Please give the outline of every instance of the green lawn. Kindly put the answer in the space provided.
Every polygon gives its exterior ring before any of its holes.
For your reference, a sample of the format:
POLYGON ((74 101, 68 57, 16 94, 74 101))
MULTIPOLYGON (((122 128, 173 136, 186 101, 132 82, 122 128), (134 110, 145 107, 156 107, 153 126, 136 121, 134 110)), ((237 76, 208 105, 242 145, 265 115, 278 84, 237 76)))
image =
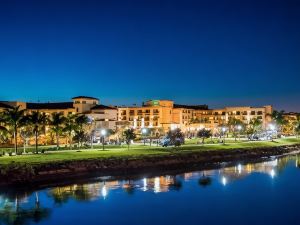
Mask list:
POLYGON ((37 164, 70 160, 94 159, 109 158, 119 157, 126 158, 134 158, 156 156, 160 155, 175 154, 182 154, 190 152, 204 151, 227 150, 239 148, 246 149, 257 147, 272 146, 290 145, 295 144, 300 144, 300 139, 293 138, 289 138, 285 139, 278 139, 273 142, 269 141, 243 142, 232 143, 228 143, 225 145, 221 144, 217 144, 197 145, 193 143, 188 143, 178 148, 170 147, 165 148, 161 147, 151 146, 135 145, 130 147, 129 151, 126 146, 119 147, 113 146, 106 146, 105 152, 100 149, 84 149, 79 151, 73 150, 47 152, 43 154, 32 154, 16 156, 4 156, 0 157, 0 165, 8 164, 14 162, 18 163, 22 163, 37 164))

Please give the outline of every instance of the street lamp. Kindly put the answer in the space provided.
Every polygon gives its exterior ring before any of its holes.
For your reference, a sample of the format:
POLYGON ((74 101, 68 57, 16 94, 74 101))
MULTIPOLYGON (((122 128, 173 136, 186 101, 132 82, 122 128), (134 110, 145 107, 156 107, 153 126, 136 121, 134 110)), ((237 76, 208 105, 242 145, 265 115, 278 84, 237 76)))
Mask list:
POLYGON ((271 131, 271 139, 273 142, 273 136, 276 129, 275 125, 273 124, 269 124, 269 128, 271 131))
POLYGON ((105 129, 102 129, 101 132, 102 139, 103 151, 104 149, 104 140, 106 133, 107 133, 105 129))
POLYGON ((239 141, 240 139, 240 133, 242 129, 242 127, 243 126, 239 125, 238 124, 237 129, 239 133, 239 141))
POLYGON ((225 137, 226 127, 222 127, 223 137, 223 143, 225 146, 225 137))
POLYGON ((142 128, 142 132, 144 143, 144 147, 145 145, 145 136, 147 132, 147 129, 146 128, 142 128))

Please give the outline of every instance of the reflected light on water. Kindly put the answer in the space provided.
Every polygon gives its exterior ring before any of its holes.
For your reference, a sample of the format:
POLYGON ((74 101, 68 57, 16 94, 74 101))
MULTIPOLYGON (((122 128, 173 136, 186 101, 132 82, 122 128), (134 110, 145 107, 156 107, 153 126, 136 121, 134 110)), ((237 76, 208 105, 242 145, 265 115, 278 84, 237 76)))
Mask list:
POLYGON ((147 178, 143 178, 143 191, 147 191, 147 178))
POLYGON ((155 177, 154 182, 154 192, 156 193, 160 192, 160 181, 159 177, 155 177))
POLYGON ((276 174, 273 168, 270 172, 271 179, 272 178, 274 178, 276 174))
POLYGON ((223 176, 222 179, 222 184, 225 186, 227 183, 227 178, 223 176))
POLYGON ((108 193, 107 194, 107 189, 105 185, 102 187, 101 193, 104 198, 105 199, 108 193))
POLYGON ((237 169, 238 167, 238 173, 241 174, 242 168, 241 164, 238 164, 237 169))

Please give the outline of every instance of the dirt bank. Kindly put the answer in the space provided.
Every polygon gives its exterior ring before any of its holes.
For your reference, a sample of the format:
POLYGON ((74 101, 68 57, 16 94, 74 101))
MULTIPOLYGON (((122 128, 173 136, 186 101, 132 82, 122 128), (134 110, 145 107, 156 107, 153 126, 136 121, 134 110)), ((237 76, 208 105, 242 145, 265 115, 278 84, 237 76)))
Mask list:
POLYGON ((138 158, 112 158, 85 160, 67 161, 33 165, 27 164, 13 163, 6 165, 0 165, 0 185, 21 185, 39 183, 52 183, 71 179, 104 175, 123 175, 143 173, 149 173, 158 171, 165 172, 173 169, 196 168, 210 168, 214 165, 224 162, 244 162, 262 159, 264 157, 276 156, 297 151, 300 150, 300 144, 294 145, 275 147, 270 147, 243 149, 208 151, 202 151, 190 153, 172 154, 165 156, 145 156, 138 158))

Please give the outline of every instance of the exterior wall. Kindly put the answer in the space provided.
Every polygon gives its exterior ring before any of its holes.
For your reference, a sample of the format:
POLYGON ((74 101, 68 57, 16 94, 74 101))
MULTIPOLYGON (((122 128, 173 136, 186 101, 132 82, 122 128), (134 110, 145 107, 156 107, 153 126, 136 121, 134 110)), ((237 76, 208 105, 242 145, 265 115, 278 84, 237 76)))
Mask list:
POLYGON ((130 127, 138 129, 145 128, 143 127, 150 128, 162 128, 165 130, 169 130, 174 123, 173 120, 173 101, 165 100, 152 100, 146 102, 143 106, 139 107, 122 107, 118 108, 118 121, 123 122, 127 121, 130 123, 130 127))
POLYGON ((95 128, 98 129, 102 129, 100 128, 107 129, 116 130, 117 114, 117 109, 98 109, 96 110, 92 110, 90 113, 86 114, 88 117, 92 118, 95 123, 95 128))
POLYGON ((92 107, 93 107, 99 104, 99 100, 95 99, 85 98, 74 98, 73 100, 74 104, 73 104, 77 113, 82 113, 90 111, 92 107))
POLYGON ((22 109, 26 109, 26 104, 25 102, 11 101, 2 101, 2 103, 3 103, 10 106, 15 107, 19 106, 21 110, 22 109))
POLYGON ((60 113, 64 115, 65 116, 69 115, 70 114, 76 114, 76 112, 75 108, 71 108, 69 109, 28 109, 27 112, 31 113, 29 112, 40 110, 38 111, 46 113, 46 115, 51 115, 53 113, 60 113))

